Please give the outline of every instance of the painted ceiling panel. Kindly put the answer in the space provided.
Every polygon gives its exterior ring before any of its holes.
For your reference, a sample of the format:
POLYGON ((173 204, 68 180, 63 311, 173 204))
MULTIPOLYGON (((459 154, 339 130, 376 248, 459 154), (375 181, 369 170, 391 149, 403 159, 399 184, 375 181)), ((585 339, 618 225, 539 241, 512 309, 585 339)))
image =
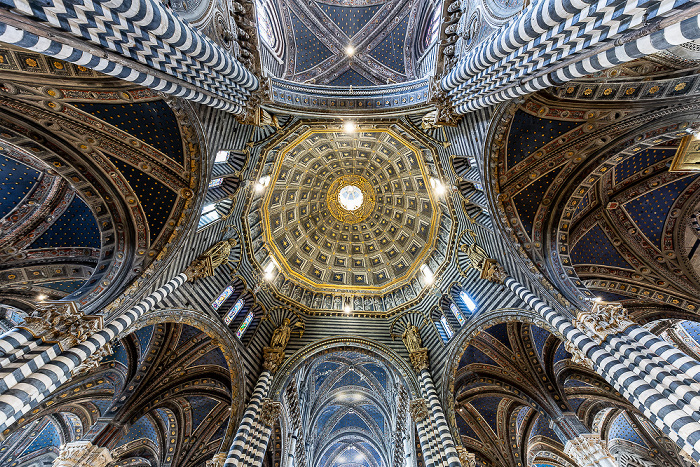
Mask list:
POLYGON ((140 439, 148 439, 158 445, 157 431, 153 423, 149 418, 142 416, 129 429, 126 435, 122 437, 116 447, 122 446, 132 441, 140 439))
POLYGON ((154 327, 151 325, 140 329, 134 332, 139 344, 140 352, 140 357, 142 360, 148 350, 148 346, 153 334, 154 327))
POLYGON ((30 245, 29 249, 46 248, 71 247, 86 247, 98 249, 101 247, 101 239, 96 219, 87 205, 80 197, 75 196, 70 205, 48 230, 41 235, 30 245))
POLYGON ((386 66, 397 72, 404 74, 405 70, 404 54, 405 48, 406 31, 408 26, 409 16, 407 15, 382 42, 371 51, 370 55, 386 66))
POLYGON ((0 220, 7 215, 22 201, 35 185, 40 176, 40 172, 36 170, 0 154, 0 220))
POLYGON ((480 440, 479 436, 476 433, 472 427, 464 421, 461 415, 455 417, 456 419, 457 425, 460 435, 472 438, 476 440, 480 440))
POLYGON ((544 346, 546 339, 550 336, 549 332, 537 326, 531 325, 531 331, 532 337, 537 351, 540 356, 542 355, 542 350, 544 346))
POLYGON ((148 221, 150 233, 150 242, 154 243, 168 219, 177 199, 178 195, 162 183, 158 181, 136 168, 120 160, 110 156, 109 159, 125 177, 136 194, 142 206, 148 221))
POLYGON ((585 400, 586 399, 580 398, 570 398, 568 400, 574 412, 578 410, 578 409, 585 400))
POLYGON ((219 348, 216 348, 202 356, 190 365, 190 367, 199 366, 206 366, 215 365, 227 369, 228 366, 222 352, 219 348))
POLYGON ((339 27, 348 38, 352 39, 374 16, 381 7, 381 5, 375 5, 359 7, 347 7, 334 5, 330 5, 319 2, 317 4, 323 12, 327 15, 329 19, 339 27))
POLYGON ((508 323, 501 323, 486 329, 487 333, 494 337, 510 350, 511 348, 510 341, 508 335, 508 323))
POLYGON ((488 356, 478 349, 473 346, 468 346, 465 351, 461 358, 459 367, 463 367, 472 363, 480 363, 487 364, 495 366, 501 366, 488 356))
POLYGON ((615 167, 615 184, 619 184, 629 177, 665 159, 672 158, 676 152, 676 148, 649 148, 624 160, 615 167))
POLYGON ((29 446, 25 449, 23 453, 31 453, 51 446, 58 447, 61 445, 58 431, 53 423, 49 422, 42 430, 29 446))
POLYGON ((162 101, 157 101, 126 104, 82 103, 73 103, 76 107, 128 133, 154 147, 172 159, 182 165, 184 158, 182 140, 176 117, 166 102, 162 101))
POLYGON ((654 190, 625 203, 624 207, 632 219, 648 239, 654 244, 660 247, 661 240, 661 236, 666 219, 673 204, 678 197, 698 176, 687 176, 676 181, 660 187, 654 190))
POLYGON ((521 427, 527 415, 530 411, 531 409, 528 407, 522 407, 518 412, 516 419, 516 423, 517 431, 520 432, 521 427))
POLYGON ((84 280, 65 280, 66 281, 43 282, 45 283, 36 284, 42 287, 48 288, 69 294, 79 289, 86 281, 84 280))
POLYGON ((582 236, 578 241, 571 251, 571 258, 574 265, 585 264, 599 265, 629 269, 634 269, 622 256, 613 245, 600 226, 597 224, 582 236))
POLYGON ((530 439, 536 436, 542 436, 551 439, 555 441, 560 441, 556 434, 549 426, 550 419, 544 415, 540 414, 534 424, 530 432, 530 439))
POLYGON ((197 336, 202 333, 199 329, 185 324, 182 325, 182 330, 177 346, 178 347, 182 346, 188 343, 193 337, 197 336))
POLYGON ((580 123, 576 122, 545 119, 534 116, 519 109, 513 119, 510 132, 511 136, 508 141, 507 170, 511 169, 518 163, 522 161, 535 151, 556 138, 576 128, 580 123))
POLYGON ((497 419, 498 407, 503 398, 501 397, 481 397, 471 401, 471 405, 478 411, 487 423, 494 433, 498 433, 498 423, 497 419))
POLYGON ((648 447, 633 426, 632 426, 625 413, 621 413, 612 423, 608 432, 608 441, 615 439, 620 439, 635 443, 644 447, 648 447))
POLYGON ((526 187, 516 195, 513 200, 515 204, 521 221, 528 234, 532 236, 532 230, 536 214, 542 200, 547 190, 554 180, 561 169, 556 169, 549 172, 530 185, 526 187))
POLYGON ((353 69, 349 69, 330 82, 329 85, 336 86, 371 86, 373 83, 362 75, 353 69))
POLYGON ((330 49, 320 41, 316 37, 299 19, 293 12, 291 15, 294 32, 294 37, 296 45, 296 72, 298 73, 309 69, 319 64, 333 55, 330 49))
POLYGON ((207 416, 219 403, 219 402, 208 397, 188 397, 187 399, 192 408, 192 431, 195 431, 207 416))
POLYGON ((553 360, 555 363, 561 360, 571 358, 571 354, 565 350, 563 343, 560 342, 558 346, 553 360))

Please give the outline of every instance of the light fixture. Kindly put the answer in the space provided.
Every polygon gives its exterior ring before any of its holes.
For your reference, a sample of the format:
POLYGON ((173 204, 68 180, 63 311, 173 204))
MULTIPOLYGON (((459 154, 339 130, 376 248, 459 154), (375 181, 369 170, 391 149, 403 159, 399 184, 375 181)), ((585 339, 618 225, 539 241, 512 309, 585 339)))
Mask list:
POLYGON ((345 50, 346 54, 348 57, 352 57, 355 53, 356 51, 355 47, 351 45, 348 45, 345 50))
POLYGON ((40 301, 42 301, 46 299, 47 297, 46 295, 42 294, 41 294, 37 296, 37 300, 40 301))
POLYGON ((356 124, 352 121, 345 121, 343 125, 343 131, 346 133, 350 134, 355 133, 356 129, 356 124))
POLYGON ((270 175, 266 175, 261 177, 260 178, 254 185, 254 188, 256 192, 260 193, 269 185, 270 181, 270 175))
POLYGON ((430 181, 431 185, 435 194, 439 196, 442 196, 445 192, 445 188, 441 181, 434 177, 430 179, 430 181))
POLYGON ((343 310, 346 314, 350 314, 352 310, 352 298, 348 297, 344 300, 344 303, 343 310))
POLYGON ((434 281, 434 277, 433 273, 427 264, 422 264, 424 265, 421 265, 420 269, 424 277, 424 279, 427 286, 432 285, 434 281))
POLYGON ((274 277, 274 275, 275 269, 277 265, 275 261, 272 257, 269 257, 269 261, 268 262, 265 266, 263 272, 263 278, 267 281, 271 281, 274 277))

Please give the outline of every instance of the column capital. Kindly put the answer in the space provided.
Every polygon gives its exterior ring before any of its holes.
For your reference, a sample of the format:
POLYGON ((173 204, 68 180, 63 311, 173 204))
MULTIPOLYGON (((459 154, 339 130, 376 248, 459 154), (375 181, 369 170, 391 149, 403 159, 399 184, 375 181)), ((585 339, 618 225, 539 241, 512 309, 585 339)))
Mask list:
POLYGON ((186 268, 184 272, 189 282, 193 282, 198 279, 206 277, 213 276, 215 270, 219 265, 227 264, 230 253, 232 247, 237 244, 237 239, 230 238, 216 243, 198 257, 186 268))
POLYGON ((227 453, 225 452, 220 452, 216 454, 215 454, 211 460, 206 461, 206 467, 224 467, 225 462, 227 457, 227 453))
POLYGON ((476 459, 475 454, 470 452, 462 446, 456 446, 456 448, 459 458, 462 467, 476 467, 476 459))
POLYGON ((110 452, 107 448, 94 445, 88 441, 75 441, 61 446, 59 456, 53 462, 52 467, 104 467, 113 460, 110 452))
POLYGON ((423 117, 422 128, 426 129, 444 126, 456 126, 462 116, 456 113, 448 92, 444 91, 440 85, 440 80, 433 77, 430 81, 429 88, 429 101, 436 109, 428 113, 423 117))
POLYGON ((426 348, 420 348, 410 352, 409 355, 412 365, 417 373, 419 373, 424 370, 429 370, 430 362, 429 364, 428 349, 426 348))
POLYGON ((489 257, 485 250, 475 242, 467 246, 463 245, 460 247, 463 252, 466 253, 470 262, 470 267, 480 271, 480 278, 499 284, 503 284, 508 274, 504 268, 494 259, 489 257))
POLYGON ((76 376, 86 374, 93 369, 98 367, 102 359, 113 354, 113 351, 110 344, 108 343, 100 348, 84 361, 79 365, 72 370, 72 376, 76 376))
POLYGON ((96 315, 85 315, 79 310, 74 302, 51 301, 43 303, 34 310, 31 315, 25 318, 24 323, 21 327, 28 330, 37 337, 41 337, 47 340, 59 341, 62 347, 66 349, 85 341, 91 333, 97 331, 102 328, 103 322, 102 316, 96 315))
POLYGON ((579 466, 594 467, 618 467, 616 462, 607 448, 606 442, 602 440, 599 436, 592 434, 582 434, 575 438, 568 440, 565 446, 564 453, 574 459, 579 466))
POLYGON ((263 368, 273 374, 275 373, 284 360, 285 356, 284 349, 269 347, 263 347, 263 355, 264 359, 263 364, 263 368))
POLYGON ((609 335, 619 334, 629 327, 636 324, 629 319, 627 310, 620 303, 600 303, 596 302, 589 310, 580 310, 572 324, 575 326, 598 344, 602 343, 609 335))
POLYGON ((265 426, 272 427, 280 415, 282 406, 280 402, 275 402, 270 399, 264 399, 263 401, 261 413, 261 421, 265 426))
POLYGON ((410 413, 413 420, 417 422, 425 420, 427 418, 429 413, 427 403, 425 399, 421 398, 419 399, 415 399, 410 401, 409 408, 410 413))
POLYGON ((589 369, 594 370, 593 362, 579 349, 576 345, 569 341, 564 341, 564 349, 572 355, 571 362, 578 365, 583 366, 589 369))

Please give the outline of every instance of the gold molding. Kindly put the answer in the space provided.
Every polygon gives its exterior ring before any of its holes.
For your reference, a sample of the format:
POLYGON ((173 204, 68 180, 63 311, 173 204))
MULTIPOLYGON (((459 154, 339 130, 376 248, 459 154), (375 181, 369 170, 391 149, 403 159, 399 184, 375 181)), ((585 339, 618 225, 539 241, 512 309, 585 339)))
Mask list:
MULTIPOLYGON (((405 274, 379 286, 359 286, 326 282, 318 283, 294 271, 287 262, 285 256, 278 248, 272 237, 268 207, 284 161, 287 155, 302 142, 314 134, 343 133, 342 127, 315 127, 311 124, 306 130, 291 141, 276 157, 270 183, 261 204, 261 216, 265 243, 271 254, 277 261, 283 273, 289 278, 295 279, 298 284, 308 287, 315 292, 332 290, 336 292, 340 291, 359 292, 369 295, 381 295, 393 289, 398 283, 405 282, 414 277, 419 267, 428 255, 435 247, 440 210, 437 201, 434 197, 432 190, 426 188, 427 195, 433 207, 427 241, 422 250, 405 274)), ((389 135, 408 149, 414 154, 419 167, 420 173, 427 186, 430 177, 424 163, 421 151, 399 134, 390 128, 358 128, 357 133, 384 133, 389 135)), ((289 137, 285 137, 280 140, 284 141, 289 137)))
POLYGON ((700 171, 700 139, 694 135, 690 134, 684 136, 675 155, 669 170, 671 172, 696 172, 700 171))
POLYGON ((330 212, 336 219, 344 223, 353 224, 361 222, 371 215, 376 205, 376 192, 368 180, 361 176, 352 174, 347 174, 339 177, 330 184, 326 198, 326 202, 330 212), (356 186, 362 193, 363 197, 363 201, 360 207, 352 211, 344 209, 339 200, 339 194, 341 189, 349 185, 356 186))

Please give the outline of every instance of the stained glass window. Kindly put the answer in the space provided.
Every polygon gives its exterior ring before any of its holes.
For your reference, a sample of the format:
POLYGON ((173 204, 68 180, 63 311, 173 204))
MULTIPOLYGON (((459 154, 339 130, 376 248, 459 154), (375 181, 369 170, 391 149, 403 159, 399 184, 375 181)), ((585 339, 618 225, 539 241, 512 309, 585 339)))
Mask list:
POLYGON ((234 305, 228 312, 224 318, 223 320, 226 325, 229 325, 237 315, 240 310, 242 309, 244 303, 242 299, 239 299, 234 305))
POLYGON ((223 151, 218 151, 215 158, 215 163, 220 163, 227 162, 229 155, 229 151, 225 151, 221 150, 223 151))
POLYGON ((443 314, 440 319, 441 324, 447 340, 451 339, 454 333, 446 317, 443 314))
POLYGON ((240 339, 241 338, 252 321, 254 317, 254 313, 252 311, 248 313, 248 314, 244 320, 241 324, 237 332, 236 333, 236 337, 240 339))
POLYGON ((233 292, 233 286, 229 286, 224 289, 224 290, 220 295, 211 305, 213 309, 218 310, 218 309, 223 303, 233 292))
POLYGON ((208 187, 211 188, 217 187, 221 185, 223 182, 223 178, 218 178, 210 181, 208 187))
POLYGON ((212 203, 204 207, 198 224, 198 228, 205 226, 215 221, 220 218, 220 213, 216 209, 216 204, 212 203))
POLYGON ((476 310, 476 305, 473 301, 468 295, 465 291, 460 291, 459 296, 460 298, 468 309, 472 312, 476 310))
POLYGON ((457 306, 453 303, 450 303, 450 308, 455 317, 458 321, 461 327, 464 325, 466 321, 462 313, 457 306))

